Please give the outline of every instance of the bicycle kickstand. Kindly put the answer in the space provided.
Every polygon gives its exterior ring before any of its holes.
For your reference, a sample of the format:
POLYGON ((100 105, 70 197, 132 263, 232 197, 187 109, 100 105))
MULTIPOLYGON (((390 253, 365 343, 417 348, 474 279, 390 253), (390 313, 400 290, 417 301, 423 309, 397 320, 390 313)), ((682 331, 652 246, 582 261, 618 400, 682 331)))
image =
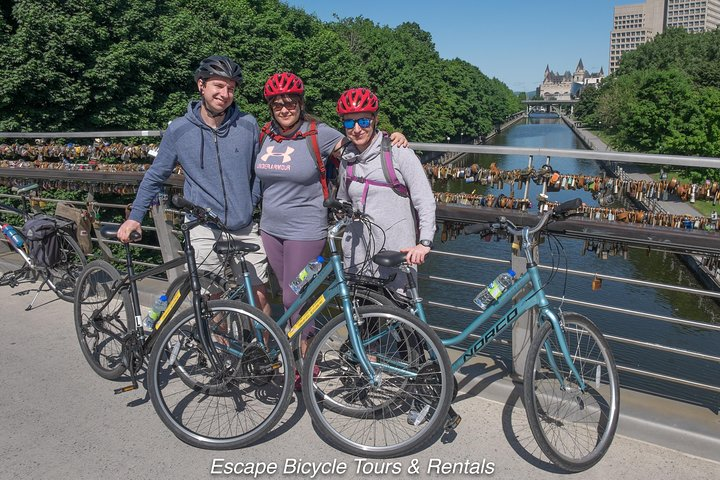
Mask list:
POLYGON ((29 311, 32 309, 35 302, 43 288, 47 283, 48 281, 46 278, 37 289, 36 293, 29 305, 25 308, 25 311, 29 311))

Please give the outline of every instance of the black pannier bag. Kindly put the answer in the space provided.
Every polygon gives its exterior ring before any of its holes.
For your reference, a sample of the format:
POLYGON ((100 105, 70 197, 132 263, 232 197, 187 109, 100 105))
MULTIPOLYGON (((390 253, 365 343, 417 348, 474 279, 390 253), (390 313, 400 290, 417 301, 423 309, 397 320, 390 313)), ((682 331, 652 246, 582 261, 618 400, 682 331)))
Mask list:
POLYGON ((61 252, 58 231, 62 226, 58 224, 58 220, 52 217, 44 215, 38 215, 27 221, 21 230, 26 238, 29 254, 36 267, 44 267, 49 268, 53 267, 59 263, 61 259, 61 252))

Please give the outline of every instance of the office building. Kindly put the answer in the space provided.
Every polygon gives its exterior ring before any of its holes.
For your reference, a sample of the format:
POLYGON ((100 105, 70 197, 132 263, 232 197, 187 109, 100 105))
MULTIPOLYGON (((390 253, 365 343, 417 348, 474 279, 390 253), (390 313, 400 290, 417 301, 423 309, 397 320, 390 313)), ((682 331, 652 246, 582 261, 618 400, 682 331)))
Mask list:
POLYGON ((635 49, 639 45, 648 41, 669 27, 681 27, 690 32, 701 32, 717 28, 720 23, 720 0, 648 0, 644 3, 628 5, 616 6, 614 10, 613 28, 610 38, 610 50, 609 73, 614 72, 618 67, 623 53, 635 49))

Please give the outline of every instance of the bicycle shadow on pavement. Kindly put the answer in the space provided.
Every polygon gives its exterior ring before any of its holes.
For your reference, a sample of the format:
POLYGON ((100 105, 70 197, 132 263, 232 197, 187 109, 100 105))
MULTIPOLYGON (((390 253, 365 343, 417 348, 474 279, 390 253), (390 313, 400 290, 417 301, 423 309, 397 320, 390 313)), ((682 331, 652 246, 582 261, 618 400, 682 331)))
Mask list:
MULTIPOLYGON (((511 448, 525 461, 538 469, 552 473, 567 473, 549 461, 544 455, 537 444, 530 429, 521 399, 523 388, 523 384, 512 379, 511 370, 502 358, 486 358, 478 357, 477 361, 473 361, 460 368, 459 373, 462 377, 458 384, 459 392, 453 404, 456 405, 466 399, 478 396, 502 403, 503 407, 501 420, 503 432, 511 448)), ((443 443, 449 443, 455 438, 451 435, 449 440, 443 439, 443 443)), ((462 406, 457 411, 462 415, 462 406)))
POLYGON ((523 388, 522 383, 514 382, 514 387, 504 406, 502 416, 502 424, 503 432, 511 448, 524 460, 531 465, 541 470, 552 473, 567 474, 567 472, 549 461, 544 455, 536 442, 530 429, 525 410, 521 400, 523 388))

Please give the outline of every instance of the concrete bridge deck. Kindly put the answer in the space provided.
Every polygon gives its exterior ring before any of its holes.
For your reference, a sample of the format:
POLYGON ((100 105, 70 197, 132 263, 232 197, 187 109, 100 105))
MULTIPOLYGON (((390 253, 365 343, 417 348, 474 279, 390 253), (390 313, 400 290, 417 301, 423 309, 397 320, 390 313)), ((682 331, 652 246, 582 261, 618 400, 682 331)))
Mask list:
MULTIPOLYGON (((79 349, 72 320, 72 305, 55 299, 51 292, 42 292, 33 311, 23 311, 29 301, 28 284, 14 289, 0 287, 3 313, 0 323, 0 361, 3 383, 0 393, 0 479, 100 479, 154 478, 195 479, 212 477, 213 462, 223 459, 238 468, 258 468, 273 462, 279 467, 276 475, 260 474, 256 478, 475 478, 479 477, 547 479, 566 476, 542 458, 529 430, 518 393, 503 366, 483 357, 462 370, 456 409, 464 418, 454 435, 437 440, 431 446, 408 457, 362 463, 358 459, 338 451, 318 437, 300 399, 297 395, 281 423, 260 443, 247 449, 217 452, 195 449, 180 442, 161 424, 143 389, 117 396, 112 391, 119 384, 101 379, 90 370, 79 349), (346 473, 283 472, 287 462, 300 461, 307 468, 346 464, 346 473), (442 462, 457 470, 449 474, 427 469, 442 462), (461 473, 474 462, 485 467, 483 474, 461 473), (414 464, 420 471, 413 475, 414 464)), ((591 479, 624 478, 651 479, 716 479, 720 477, 720 417, 709 410, 623 390, 621 397, 621 417, 618 433, 606 457, 594 468, 576 476, 591 479)), ((234 478, 254 478, 251 473, 230 474, 234 478)))

